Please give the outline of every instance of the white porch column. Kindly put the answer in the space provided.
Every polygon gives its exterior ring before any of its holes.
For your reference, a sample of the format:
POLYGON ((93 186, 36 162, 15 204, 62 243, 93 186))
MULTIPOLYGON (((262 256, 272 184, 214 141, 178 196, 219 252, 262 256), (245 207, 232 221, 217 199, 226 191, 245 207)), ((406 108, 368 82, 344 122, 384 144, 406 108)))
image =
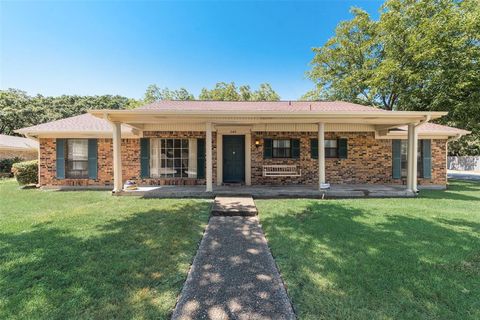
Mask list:
POLYGON ((417 141, 417 136, 416 131, 415 124, 408 124, 408 133, 407 156, 407 190, 414 192, 416 191, 416 186, 417 174, 416 170, 417 166, 416 162, 417 154, 416 148, 417 144, 416 139, 417 141))
POLYGON ((212 158, 212 123, 208 122, 206 125, 206 192, 211 192, 213 191, 212 180, 213 173, 212 158))
POLYGON ((324 135, 325 129, 325 124, 323 123, 318 123, 318 163, 319 185, 319 189, 321 189, 321 184, 323 184, 326 182, 325 179, 325 139, 324 135))
POLYGON ((417 185, 417 176, 418 170, 417 172, 418 163, 417 159, 418 147, 418 134, 417 128, 416 124, 413 128, 413 150, 412 159, 413 163, 412 174, 412 188, 413 192, 418 192, 417 185))
POLYGON ((123 187, 122 170, 121 147, 121 122, 112 122, 113 132, 113 163, 114 183, 114 187, 113 191, 114 193, 122 191, 123 187))
POLYGON ((251 185, 251 133, 249 132, 245 134, 245 183, 247 186, 251 185))

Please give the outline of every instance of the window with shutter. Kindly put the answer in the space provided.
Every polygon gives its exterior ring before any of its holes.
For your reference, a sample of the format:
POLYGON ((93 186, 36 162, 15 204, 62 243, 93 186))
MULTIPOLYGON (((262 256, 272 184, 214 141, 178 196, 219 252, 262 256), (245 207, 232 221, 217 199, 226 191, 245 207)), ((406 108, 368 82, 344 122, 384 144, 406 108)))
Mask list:
POLYGON ((264 139, 264 158, 300 158, 300 139, 264 139))
POLYGON ((200 179, 205 179, 205 175, 206 161, 205 163, 206 154, 205 139, 197 139, 197 178, 200 179))
POLYGON ((311 157, 313 159, 318 159, 318 139, 310 139, 311 149, 310 147, 311 157))
POLYGON ((265 138, 264 141, 264 159, 272 158, 273 156, 273 145, 272 147, 273 142, 272 139, 268 138, 265 138))
POLYGON ((423 162, 423 178, 430 179, 431 179, 432 175, 431 151, 431 140, 421 140, 423 141, 422 146, 423 154, 422 152, 423 159, 422 164, 423 162))
POLYGON ((98 149, 97 151, 98 147, 97 139, 88 139, 88 178, 91 179, 97 179, 98 165, 98 155, 97 157, 98 149))
POLYGON ((56 139, 56 178, 59 179, 64 179, 65 177, 65 139, 56 139))
MULTIPOLYGON (((335 140, 329 139, 325 140, 325 158, 339 158, 343 159, 347 158, 347 139, 340 138, 342 139, 335 140)), ((311 159, 318 159, 318 139, 310 139, 311 147, 311 159)))
POLYGON ((141 138, 140 141, 140 174, 141 178, 149 178, 150 176, 150 139, 148 138, 141 138))

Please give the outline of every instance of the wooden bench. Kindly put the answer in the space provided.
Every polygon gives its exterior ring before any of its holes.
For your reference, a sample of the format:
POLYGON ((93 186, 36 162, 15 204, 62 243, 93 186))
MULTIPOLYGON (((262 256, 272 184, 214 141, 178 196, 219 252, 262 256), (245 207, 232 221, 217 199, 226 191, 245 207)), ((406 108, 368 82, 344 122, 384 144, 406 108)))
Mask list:
POLYGON ((299 169, 297 165, 263 165, 263 176, 268 177, 296 177, 301 176, 301 169, 299 169))

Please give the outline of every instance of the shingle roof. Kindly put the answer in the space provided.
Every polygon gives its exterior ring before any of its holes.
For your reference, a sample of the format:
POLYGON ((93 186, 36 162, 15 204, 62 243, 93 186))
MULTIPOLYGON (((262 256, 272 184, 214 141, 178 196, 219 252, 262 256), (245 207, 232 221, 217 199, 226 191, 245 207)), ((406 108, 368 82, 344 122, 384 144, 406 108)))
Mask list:
MULTIPOLYGON (((135 110, 154 111, 214 111, 274 111, 283 112, 317 111, 333 112, 338 111, 353 112, 357 111, 361 112, 386 113, 392 112, 372 107, 339 101, 327 102, 286 101, 272 102, 249 102, 215 101, 161 101, 143 106, 135 110)), ((107 134, 112 132, 112 126, 105 120, 87 113, 81 115, 50 122, 17 130, 16 132, 24 134, 56 133, 76 133, 107 134)), ((431 123, 427 123, 419 127, 419 132, 444 133, 453 136, 459 134, 465 134, 469 133, 468 131, 446 126, 431 123)), ((132 128, 126 125, 122 125, 122 132, 128 133, 132 133, 132 128)), ((406 130, 406 127, 400 127, 399 130, 406 130)))
MULTIPOLYGON (((418 126, 418 133, 441 133, 462 134, 466 134, 470 133, 469 131, 448 126, 432 123, 428 122, 418 126)), ((408 130, 408 126, 403 126, 398 128, 398 129, 406 131, 408 130)))
POLYGON ((31 139, 20 137, 0 134, 0 148, 5 149, 17 149, 30 150, 34 150, 38 149, 38 142, 31 139))
MULTIPOLYGON (((111 124, 104 120, 87 113, 80 115, 58 120, 29 127, 23 128, 16 131, 19 133, 52 132, 94 132, 105 133, 112 132, 112 128, 111 124)), ((130 132, 131 128, 122 124, 122 132, 130 132)))
POLYGON ((323 111, 330 112, 334 111, 385 112, 390 112, 378 108, 340 101, 317 101, 313 102, 303 101, 273 101, 269 102, 237 101, 175 101, 163 100, 139 107, 137 110, 151 110, 174 111, 178 110, 187 111, 264 111, 294 112, 303 111, 323 111))

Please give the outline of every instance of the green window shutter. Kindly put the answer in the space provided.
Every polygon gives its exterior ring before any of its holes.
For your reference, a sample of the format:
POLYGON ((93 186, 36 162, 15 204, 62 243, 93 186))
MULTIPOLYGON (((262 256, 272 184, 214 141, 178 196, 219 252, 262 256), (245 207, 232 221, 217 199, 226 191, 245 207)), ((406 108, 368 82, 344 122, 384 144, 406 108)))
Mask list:
POLYGON ((205 160, 206 156, 206 150, 205 139, 197 139, 197 179, 205 179, 205 174, 206 164, 205 160))
POLYGON ((338 146, 338 157, 341 159, 347 159, 348 153, 348 139, 344 138, 339 138, 337 142, 338 146))
POLYGON ((97 179, 97 173, 98 169, 97 160, 97 139, 88 139, 88 175, 89 179, 97 179))
POLYGON ((264 159, 271 158, 273 157, 273 143, 272 139, 268 138, 265 138, 264 141, 264 159))
POLYGON ((311 158, 314 159, 318 159, 318 139, 310 139, 311 147, 311 158))
POLYGON ((291 139, 291 152, 292 158, 298 159, 299 157, 300 159, 300 140, 298 139, 291 139))
POLYGON ((150 139, 148 138, 141 138, 140 141, 140 166, 141 168, 140 172, 141 178, 149 178, 150 176, 150 139))
POLYGON ((56 139, 56 178, 59 179, 64 179, 65 177, 65 149, 66 139, 56 139))
POLYGON ((431 173, 432 169, 431 160, 431 140, 423 140, 422 144, 423 150, 422 149, 423 160, 422 158, 423 164, 423 178, 431 179, 431 173))
POLYGON ((392 178, 395 179, 400 179, 401 177, 401 140, 392 140, 392 178))

